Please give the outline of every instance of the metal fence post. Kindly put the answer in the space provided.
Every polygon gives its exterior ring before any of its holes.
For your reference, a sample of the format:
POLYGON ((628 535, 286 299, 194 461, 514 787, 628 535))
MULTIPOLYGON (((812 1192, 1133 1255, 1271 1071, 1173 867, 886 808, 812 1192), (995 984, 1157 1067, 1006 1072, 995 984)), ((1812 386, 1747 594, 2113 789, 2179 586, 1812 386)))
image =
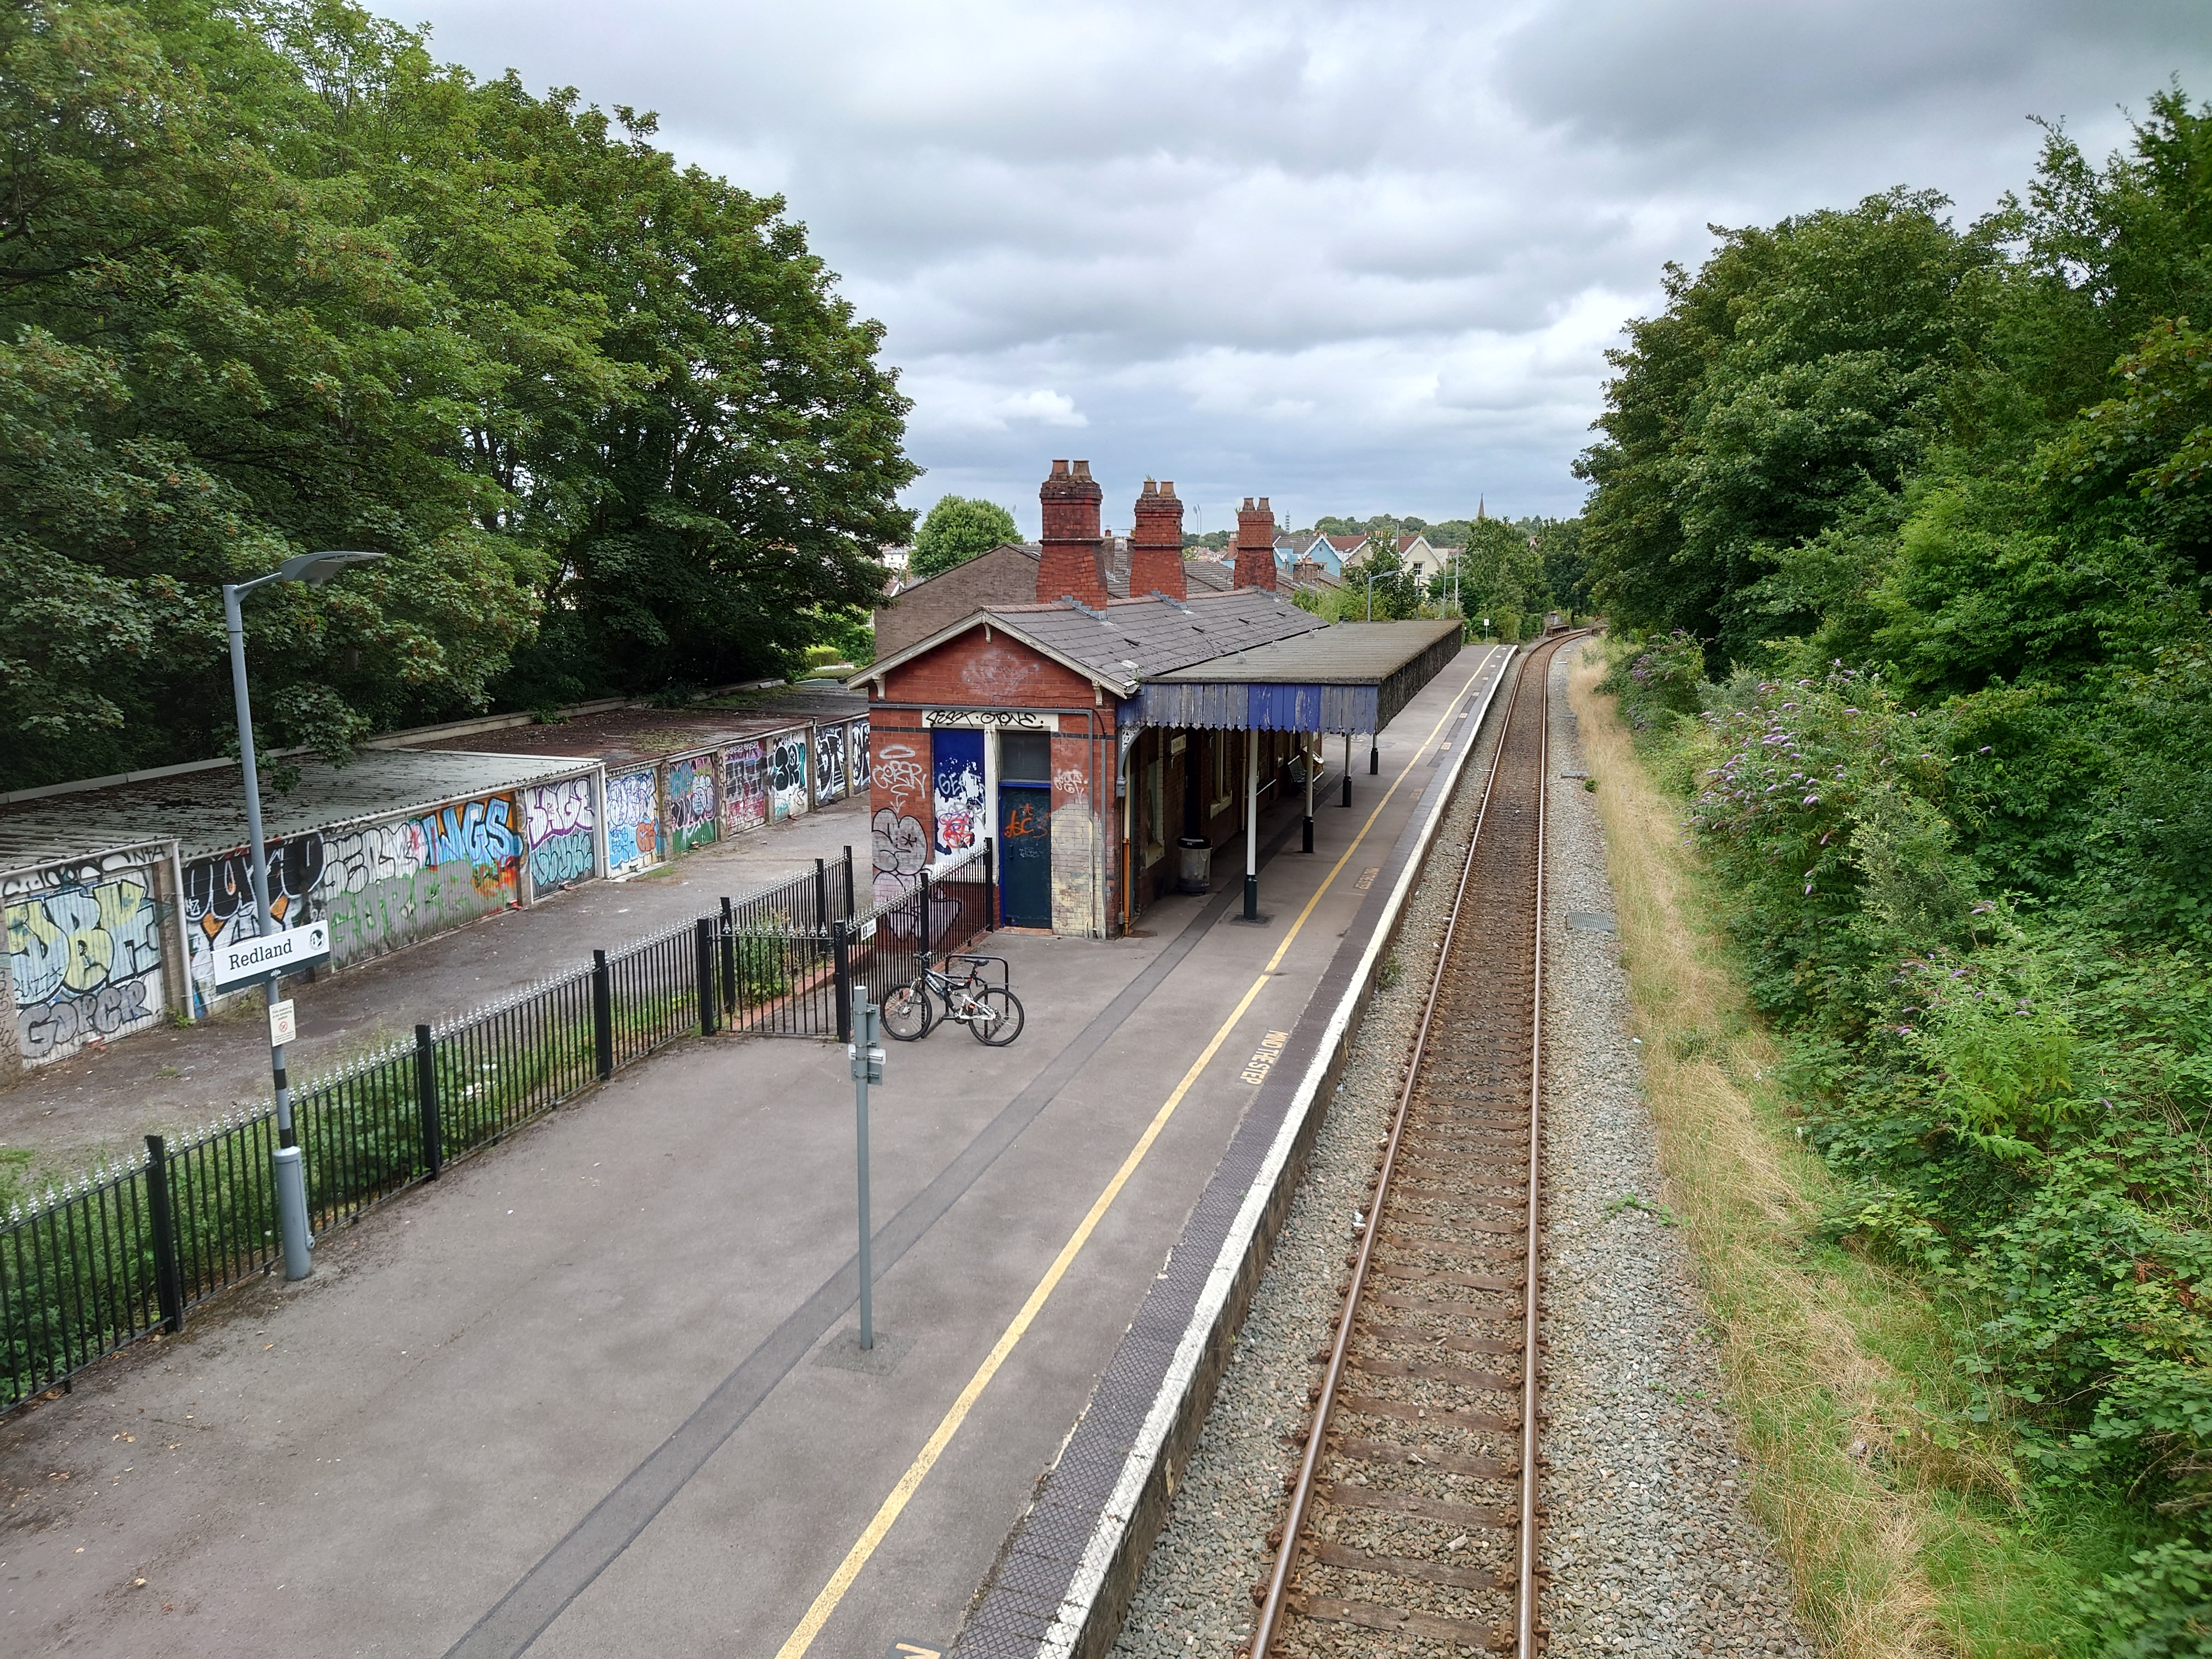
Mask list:
POLYGON ((442 1170, 442 1126, 438 1093, 435 1050, 431 1025, 419 1023, 415 1028, 416 1082, 423 1164, 428 1178, 437 1179, 442 1170))
POLYGON ((737 1006, 737 975, 733 910, 732 900, 726 896, 720 900, 720 956, 722 1003, 726 1012, 734 1014, 737 1006))
POLYGON ((156 1295, 164 1328, 172 1334, 181 1330, 184 1319, 180 1265, 164 1139, 160 1133, 145 1136, 148 1154, 146 1175, 156 1295))
POLYGON ((930 937, 930 876, 926 866, 920 872, 919 893, 920 911, 917 924, 917 937, 921 951, 929 951, 934 944, 930 937))
POLYGON ((814 926, 818 928, 825 926, 828 917, 826 861, 818 856, 815 860, 814 885, 814 926))
POLYGON ((850 922, 840 918, 832 923, 836 1012, 837 1041, 852 1042, 852 998, 853 988, 850 947, 851 940, 850 922))
POLYGON ((695 948, 700 1035, 711 1036, 717 1029, 718 1000, 711 919, 701 916, 695 923, 695 948))
POLYGON ((843 883, 844 914, 848 920, 856 915, 854 857, 852 846, 848 845, 843 849, 843 883))
POLYGON ((605 951, 594 949, 592 984, 596 1074, 601 1081, 611 1077, 615 1066, 611 1007, 611 975, 605 951))
POLYGON ((985 894, 985 930, 994 930, 999 925, 999 911, 996 889, 994 842, 992 837, 985 837, 982 847, 985 894))

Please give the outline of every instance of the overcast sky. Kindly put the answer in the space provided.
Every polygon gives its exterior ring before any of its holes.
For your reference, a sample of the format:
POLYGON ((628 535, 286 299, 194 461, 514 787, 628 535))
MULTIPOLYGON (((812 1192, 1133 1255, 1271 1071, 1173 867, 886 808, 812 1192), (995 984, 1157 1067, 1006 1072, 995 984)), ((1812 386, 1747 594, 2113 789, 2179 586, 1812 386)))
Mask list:
POLYGON ((1656 309, 1662 262, 1698 263, 1713 246, 1706 225, 1762 222, 1905 184, 1951 195, 1963 223, 2028 179, 2039 140, 2029 116, 2062 121, 2100 157, 2173 74, 2196 98, 2212 97, 2212 6, 2204 0, 1522 0, 1522 3, 1098 3, 653 0, 414 0, 402 21, 428 17, 437 52, 489 76, 514 66, 533 88, 573 84, 591 102, 657 109, 672 151, 757 192, 781 192, 860 309, 887 324, 886 351, 914 401, 908 448, 927 471, 906 498, 922 508, 947 491, 1000 500, 1034 534, 1037 484, 1054 456, 1088 457, 1107 490, 1107 521, 1124 528, 1144 476, 1171 477, 1212 528, 1231 527, 1237 497, 1269 494, 1285 523, 1367 514, 1572 514, 1583 495, 1569 468, 1601 404, 1604 353, 1627 318, 1656 309))

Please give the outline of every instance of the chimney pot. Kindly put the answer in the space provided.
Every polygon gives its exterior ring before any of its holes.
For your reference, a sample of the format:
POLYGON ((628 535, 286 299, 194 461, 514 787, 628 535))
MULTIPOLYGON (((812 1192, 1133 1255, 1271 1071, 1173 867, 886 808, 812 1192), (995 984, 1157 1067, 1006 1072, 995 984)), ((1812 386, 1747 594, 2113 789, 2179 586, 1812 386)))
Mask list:
POLYGON ((1249 496, 1243 499, 1243 510, 1249 512, 1254 510, 1255 507, 1254 498, 1249 496))
POLYGON ((1263 512, 1270 511, 1269 498, 1263 495, 1257 499, 1257 509, 1263 512))
POLYGON ((1073 476, 1080 479, 1090 479, 1091 476, 1088 459, 1077 459, 1073 462, 1073 476))
POLYGON ((1153 496, 1158 493, 1157 482, 1148 477, 1143 484, 1142 492, 1145 496, 1153 496))
POLYGON ((1174 482, 1170 480, 1164 480, 1160 482, 1159 493, 1164 495, 1171 498, 1176 495, 1174 482))
POLYGON ((1054 477, 1064 477, 1068 476, 1069 464, 1066 459, 1061 459, 1053 460, 1051 476, 1054 477))

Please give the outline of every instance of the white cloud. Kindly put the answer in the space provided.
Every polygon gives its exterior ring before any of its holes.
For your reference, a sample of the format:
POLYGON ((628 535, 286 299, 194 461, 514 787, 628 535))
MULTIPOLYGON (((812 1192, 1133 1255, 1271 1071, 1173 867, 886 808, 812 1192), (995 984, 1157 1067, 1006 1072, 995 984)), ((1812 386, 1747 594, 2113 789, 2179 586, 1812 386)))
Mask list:
POLYGON ((887 324, 886 352, 915 403, 908 447, 928 472, 910 494, 923 507, 947 490, 1000 499, 1034 529, 1036 481, 1079 430, 1119 522, 1145 476, 1176 477, 1184 496, 1218 514, 1261 492, 1299 523, 1323 512, 1463 514, 1480 495, 1504 513, 1572 511, 1582 492, 1568 470, 1600 405, 1605 352, 1626 318, 1655 308, 1662 261, 1698 262, 1712 246, 1708 223, 1754 223, 1906 184, 1946 190, 1969 217, 2029 178, 2039 136, 2027 117, 2063 118, 2095 154, 2125 139, 2124 116, 2177 71, 2194 95, 2212 94, 2212 42, 2200 1, 1867 0, 1846 8, 1796 0, 1216 1, 1037 5, 1007 0, 848 0, 799 7, 695 0, 617 9, 582 0, 431 0, 435 50, 487 75, 515 66, 532 86, 576 85, 589 101, 658 108, 670 149, 754 191, 782 193, 859 307, 887 324))

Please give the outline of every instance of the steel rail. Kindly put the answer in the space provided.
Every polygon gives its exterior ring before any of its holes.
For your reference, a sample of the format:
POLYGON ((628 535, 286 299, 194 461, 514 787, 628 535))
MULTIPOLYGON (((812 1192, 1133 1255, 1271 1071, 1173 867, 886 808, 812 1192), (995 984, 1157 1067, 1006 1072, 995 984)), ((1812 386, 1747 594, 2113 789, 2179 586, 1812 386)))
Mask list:
MULTIPOLYGON (((1437 965, 1425 1002, 1333 1344, 1330 1348, 1271 1577, 1249 1640, 1249 1659, 1267 1659, 1297 1568, 1301 1537, 1366 1283, 1411 1107, 1419 1088, 1435 1012, 1451 961, 1475 856, 1492 807, 1524 682, 1540 653, 1546 677, 1557 649, 1575 634, 1541 645, 1522 659, 1492 756, 1437 955, 1437 965)), ((1528 1198, 1528 1273, 1525 1285, 1520 1568, 1516 1594, 1516 1642, 1522 1659, 1533 1659, 1534 1628, 1534 1526, 1537 1463, 1534 1448, 1537 1367, 1535 1292, 1540 1260, 1536 1127, 1532 1116, 1528 1198)), ((1535 922, 1540 947, 1541 936, 1545 790, 1542 768, 1547 763, 1548 678, 1538 695, 1539 759, 1535 922)), ((1532 1081, 1532 1096, 1540 1093, 1540 1072, 1532 1081)), ((1540 1059, 1540 1017, 1535 1024, 1540 1059)), ((1536 988, 1540 994, 1540 955, 1536 988)))
POLYGON ((1515 1642, 1516 1659, 1534 1659, 1537 1652, 1538 1572, 1537 1527, 1539 1459, 1540 1322, 1543 1047, 1543 951, 1547 885, 1546 854, 1548 835, 1549 667, 1558 654, 1556 647, 1546 658, 1539 697, 1532 962, 1530 1100, 1526 1216, 1527 1259, 1524 1280, 1522 1455, 1515 1642))

